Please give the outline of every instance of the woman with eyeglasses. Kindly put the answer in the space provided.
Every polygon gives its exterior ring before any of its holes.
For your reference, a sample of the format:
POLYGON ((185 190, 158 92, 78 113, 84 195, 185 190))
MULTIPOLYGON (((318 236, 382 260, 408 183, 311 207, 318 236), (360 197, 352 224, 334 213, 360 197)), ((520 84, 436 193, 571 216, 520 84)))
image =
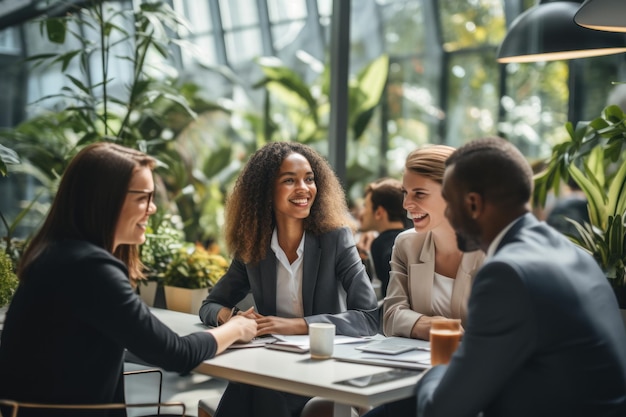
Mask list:
MULTIPOLYGON (((145 241, 145 230, 148 219, 157 209, 153 201, 154 185, 152 173, 156 161, 143 153, 115 144, 102 142, 87 146, 74 157, 67 168, 44 224, 26 248, 17 270, 20 283, 7 312, 0 343, 0 398, 31 402, 65 404, 124 403, 123 365, 125 348, 146 362, 168 370, 186 374, 203 361, 216 355, 236 341, 248 341, 256 334, 257 326, 254 320, 240 316, 217 328, 180 337, 157 319, 135 293, 129 280, 143 275, 137 246, 145 241)), ((48 415, 49 410, 43 410, 39 415, 48 415)))

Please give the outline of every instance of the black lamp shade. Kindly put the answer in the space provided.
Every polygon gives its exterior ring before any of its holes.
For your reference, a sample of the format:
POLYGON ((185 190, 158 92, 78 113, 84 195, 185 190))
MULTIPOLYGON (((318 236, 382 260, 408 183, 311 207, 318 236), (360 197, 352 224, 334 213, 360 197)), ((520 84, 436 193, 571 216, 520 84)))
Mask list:
POLYGON ((576 13, 574 19, 577 24, 587 28, 605 31, 618 32, 626 32, 626 0, 586 0, 576 13))
POLYGON ((497 53, 497 60, 502 63, 519 62, 529 62, 561 60, 613 54, 626 52, 626 36, 616 33, 602 32, 581 27, 574 22, 574 16, 580 7, 580 3, 564 1, 557 1, 537 5, 521 14, 513 21, 509 30, 497 53))

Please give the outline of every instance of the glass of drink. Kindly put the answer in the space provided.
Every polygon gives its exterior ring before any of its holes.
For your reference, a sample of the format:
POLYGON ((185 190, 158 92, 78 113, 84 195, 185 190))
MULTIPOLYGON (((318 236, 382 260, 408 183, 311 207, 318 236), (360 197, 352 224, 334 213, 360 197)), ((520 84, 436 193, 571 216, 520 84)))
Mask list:
POLYGON ((430 338, 431 365, 448 364, 454 352, 457 348, 461 338, 461 319, 433 319, 431 323, 430 338))

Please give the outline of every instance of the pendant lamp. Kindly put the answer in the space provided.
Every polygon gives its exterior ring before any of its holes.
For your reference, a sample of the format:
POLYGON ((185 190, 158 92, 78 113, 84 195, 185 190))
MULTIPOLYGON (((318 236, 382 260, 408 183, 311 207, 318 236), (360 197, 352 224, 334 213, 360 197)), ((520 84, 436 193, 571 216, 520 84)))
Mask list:
POLYGON ((619 32, 626 32, 626 0, 586 0, 576 13, 574 19, 577 24, 586 28, 604 31, 619 32))
POLYGON ((621 34, 597 31, 581 27, 574 22, 574 16, 580 7, 580 2, 566 1, 544 1, 520 14, 512 23, 506 35, 497 52, 497 61, 501 63, 549 61, 571 59, 614 54, 626 52, 626 36, 621 34))

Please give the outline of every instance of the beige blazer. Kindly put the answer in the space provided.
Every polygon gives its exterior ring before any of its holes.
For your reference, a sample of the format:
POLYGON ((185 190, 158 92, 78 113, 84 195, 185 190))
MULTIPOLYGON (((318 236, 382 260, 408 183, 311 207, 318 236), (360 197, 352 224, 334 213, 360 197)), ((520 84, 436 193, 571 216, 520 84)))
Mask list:
MULTIPOLYGON (((391 267, 389 284, 383 306, 383 331, 386 336, 410 337, 411 330, 418 319, 423 315, 433 316, 431 297, 433 288, 435 263, 435 247, 431 232, 419 233, 412 229, 403 232, 396 238, 390 263, 391 267)), ((480 251, 474 251, 463 255, 454 283, 450 304, 452 318, 460 318, 465 326, 468 301, 474 276, 484 260, 484 253, 480 251)))

